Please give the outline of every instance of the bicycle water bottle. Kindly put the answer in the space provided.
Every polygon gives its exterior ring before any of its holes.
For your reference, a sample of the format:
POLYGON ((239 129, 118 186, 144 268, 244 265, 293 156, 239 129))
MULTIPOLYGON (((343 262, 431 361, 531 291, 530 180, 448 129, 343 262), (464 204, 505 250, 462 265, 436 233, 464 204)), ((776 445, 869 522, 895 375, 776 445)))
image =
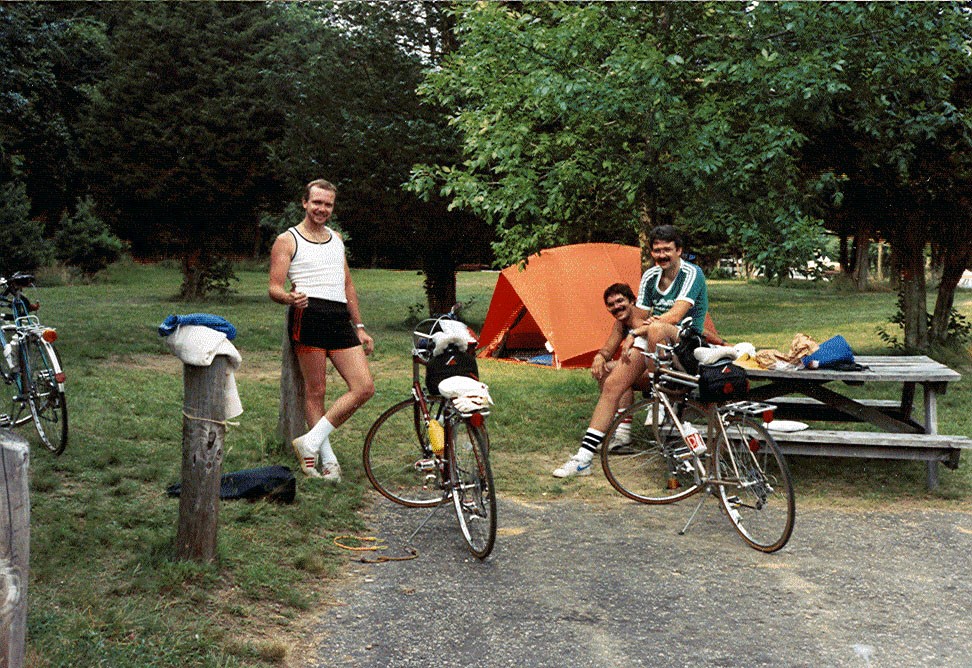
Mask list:
POLYGON ((428 425, 428 430, 430 446, 432 451, 435 455, 441 455, 444 450, 444 429, 441 423, 434 418, 429 420, 428 425))
POLYGON ((3 354, 6 360, 9 369, 13 372, 18 371, 19 367, 18 356, 19 358, 19 342, 15 337, 3 347, 3 354))
POLYGON ((706 452, 706 446, 702 437, 698 430, 689 422, 684 422, 684 436, 686 442, 696 456, 700 456, 706 452))

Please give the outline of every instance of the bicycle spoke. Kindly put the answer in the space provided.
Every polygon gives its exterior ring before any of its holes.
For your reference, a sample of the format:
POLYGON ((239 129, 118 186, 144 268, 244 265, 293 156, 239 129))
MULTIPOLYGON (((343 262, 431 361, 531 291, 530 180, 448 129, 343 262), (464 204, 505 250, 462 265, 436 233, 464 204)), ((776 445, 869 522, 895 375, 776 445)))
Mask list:
MULTIPOLYGON (((408 399, 390 408, 375 421, 366 437, 363 453, 364 466, 367 477, 378 492, 394 502, 411 507, 427 507, 441 504, 446 498, 442 482, 443 460, 433 453, 429 445, 427 429, 419 408, 414 399, 408 399)), ((441 399, 429 408, 435 416, 441 404, 441 399)))
POLYGON ((741 537, 753 548, 766 552, 773 552, 782 548, 788 541, 793 529, 795 517, 794 495, 787 465, 772 436, 752 418, 726 418, 726 440, 720 439, 716 460, 717 491, 725 512, 741 537))
MULTIPOLYGON (((625 496, 641 503, 660 504, 675 502, 697 493, 701 489, 696 461, 690 454, 671 418, 662 404, 657 404, 651 399, 636 404, 614 419, 605 437, 601 455, 602 470, 613 487, 625 496)), ((699 424, 705 421, 704 415, 694 406, 684 405, 682 418, 699 424)))
POLYGON ((452 428, 452 466, 453 500, 461 530, 471 552, 481 560, 490 554, 495 543, 496 527, 496 502, 491 469, 488 456, 488 438, 484 427, 476 427, 467 420, 462 420, 452 428))
POLYGON ((58 383, 57 376, 59 365, 55 363, 56 353, 50 345, 45 343, 36 335, 30 335, 22 344, 25 348, 22 363, 25 367, 20 371, 27 382, 26 390, 29 409, 39 436, 45 447, 56 455, 60 455, 66 449, 68 434, 68 418, 66 398, 58 383))

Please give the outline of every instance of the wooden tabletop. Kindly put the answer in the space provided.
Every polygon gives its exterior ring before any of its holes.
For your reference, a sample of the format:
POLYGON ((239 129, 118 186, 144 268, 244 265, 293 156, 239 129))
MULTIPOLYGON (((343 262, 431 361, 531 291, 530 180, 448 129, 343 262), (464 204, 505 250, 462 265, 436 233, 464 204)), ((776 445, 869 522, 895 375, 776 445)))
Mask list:
POLYGON ((840 371, 821 369, 799 369, 787 370, 747 369, 748 376, 754 379, 785 380, 840 381, 863 382, 954 382, 961 379, 961 374, 926 356, 916 355, 914 356, 855 356, 855 361, 868 368, 862 371, 840 371))

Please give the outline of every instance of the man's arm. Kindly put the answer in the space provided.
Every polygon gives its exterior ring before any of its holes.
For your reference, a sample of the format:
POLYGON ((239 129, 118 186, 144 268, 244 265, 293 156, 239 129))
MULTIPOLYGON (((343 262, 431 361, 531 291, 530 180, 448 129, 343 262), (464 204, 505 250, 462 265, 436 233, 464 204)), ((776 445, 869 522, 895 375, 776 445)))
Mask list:
POLYGON ((298 308, 305 308, 307 304, 307 298, 305 294, 298 292, 294 285, 289 292, 286 287, 287 275, 293 255, 296 249, 296 242, 291 234, 286 232, 278 236, 271 250, 268 291, 269 296, 273 301, 286 305, 292 305, 298 308))
POLYGON ((360 312, 358 297, 351 276, 349 267, 346 258, 344 263, 345 277, 345 291, 349 313, 353 325, 366 354, 370 354, 373 350, 374 346, 373 338, 366 332, 360 312))
POLYGON ((606 373, 606 364, 614 355, 625 336, 624 324, 618 321, 615 321, 606 341, 599 351, 594 356, 591 369, 592 376, 596 379, 600 380, 606 373))

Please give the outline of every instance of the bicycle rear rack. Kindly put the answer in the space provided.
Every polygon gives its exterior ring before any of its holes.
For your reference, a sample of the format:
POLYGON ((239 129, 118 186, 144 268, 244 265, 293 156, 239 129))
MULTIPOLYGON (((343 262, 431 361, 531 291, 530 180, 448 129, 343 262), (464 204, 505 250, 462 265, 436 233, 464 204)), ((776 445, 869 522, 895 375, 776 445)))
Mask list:
POLYGON ((717 409, 719 413, 725 415, 748 415, 756 417, 760 417, 767 412, 772 412, 778 409, 776 405, 761 402, 739 401, 721 406, 717 409))

